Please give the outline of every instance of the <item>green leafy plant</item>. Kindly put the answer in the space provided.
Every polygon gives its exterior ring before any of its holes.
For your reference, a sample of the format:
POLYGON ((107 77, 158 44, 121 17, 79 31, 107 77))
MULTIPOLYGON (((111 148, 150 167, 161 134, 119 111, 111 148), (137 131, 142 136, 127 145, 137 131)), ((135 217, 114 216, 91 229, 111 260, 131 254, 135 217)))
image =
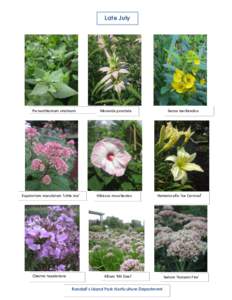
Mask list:
POLYGON ((89 36, 89 105, 141 105, 141 55, 140 36, 132 35, 101 35, 97 36, 89 36))
POLYGON ((154 35, 154 105, 207 105, 207 87, 206 83, 207 77, 207 35, 154 35))
POLYGON ((78 72, 78 36, 74 35, 25 35, 25 101, 26 105, 77 105, 78 72))
POLYGON ((88 173, 88 189, 91 191, 139 191, 142 187, 142 163, 141 159, 142 143, 142 134, 140 121, 90 121, 88 131, 89 140, 88 147, 89 164, 88 173), (110 150, 106 153, 108 146, 110 150))
POLYGON ((155 191, 190 191, 194 190, 203 191, 207 191, 209 187, 208 164, 208 122, 203 121, 193 122, 188 121, 168 122, 156 121, 155 138, 155 191), (177 125, 174 128, 173 124, 177 125))

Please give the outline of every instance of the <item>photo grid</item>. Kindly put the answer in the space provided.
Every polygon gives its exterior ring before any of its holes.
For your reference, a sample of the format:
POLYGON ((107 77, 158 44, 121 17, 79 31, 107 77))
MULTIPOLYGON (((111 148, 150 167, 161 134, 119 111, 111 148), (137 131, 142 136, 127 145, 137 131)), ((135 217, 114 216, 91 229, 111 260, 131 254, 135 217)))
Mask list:
POLYGON ((191 110, 209 105, 207 97, 207 35, 201 34, 150 35, 153 46, 153 99, 142 98, 142 90, 148 88, 145 81, 146 71, 142 69, 142 56, 143 34, 90 34, 86 36, 88 43, 85 65, 88 92, 85 100, 79 91, 81 74, 79 56, 81 35, 50 34, 25 34, 25 51, 24 106, 31 113, 35 108, 42 112, 28 115, 24 122, 24 189, 23 194, 40 195, 45 198, 30 198, 24 201, 24 241, 25 245, 24 272, 77 273, 84 274, 87 281, 89 274, 104 274, 130 272, 132 281, 137 279, 136 274, 141 274, 144 281, 148 272, 150 283, 162 282, 162 274, 208 274, 207 240, 208 230, 208 210, 210 187, 210 123, 209 118, 191 114, 191 110), (177 113, 182 109, 190 110, 189 118, 177 113), (168 115, 169 107, 177 111, 176 116, 168 115), (63 112, 68 107, 74 113, 63 112), (84 100, 86 105, 80 105, 84 100))

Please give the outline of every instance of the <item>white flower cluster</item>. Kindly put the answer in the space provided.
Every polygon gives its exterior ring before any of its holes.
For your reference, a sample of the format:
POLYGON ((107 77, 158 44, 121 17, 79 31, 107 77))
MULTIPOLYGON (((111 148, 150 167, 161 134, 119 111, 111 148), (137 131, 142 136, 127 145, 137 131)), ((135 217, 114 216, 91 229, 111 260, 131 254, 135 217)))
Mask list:
POLYGON ((162 207, 158 208, 156 206, 155 211, 155 250, 165 247, 167 256, 177 257, 181 261, 189 261, 196 262, 200 256, 205 254, 207 250, 207 242, 205 241, 207 236, 207 219, 204 217, 197 217, 190 214, 185 214, 176 212, 173 208, 162 207))

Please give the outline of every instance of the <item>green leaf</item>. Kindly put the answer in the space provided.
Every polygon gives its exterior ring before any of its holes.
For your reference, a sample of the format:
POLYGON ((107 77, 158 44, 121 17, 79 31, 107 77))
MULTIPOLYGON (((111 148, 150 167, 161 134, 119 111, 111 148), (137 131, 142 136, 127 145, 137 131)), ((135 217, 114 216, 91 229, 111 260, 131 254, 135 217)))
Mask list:
POLYGON ((130 191, 134 189, 132 184, 129 182, 123 182, 121 185, 121 189, 124 191, 130 191))
POLYGON ((140 100, 141 99, 141 95, 135 88, 134 89, 132 85, 128 85, 127 88, 130 93, 131 91, 131 94, 135 97, 140 100))
POLYGON ((77 95, 77 92, 73 89, 64 83, 59 83, 55 85, 56 91, 57 92, 51 94, 56 98, 61 99, 68 98, 72 96, 77 95))
POLYGON ((37 83, 30 94, 32 96, 41 96, 47 93, 48 89, 48 88, 47 84, 43 83, 38 83, 38 85, 37 83))
POLYGON ((160 93, 162 95, 163 95, 168 92, 169 92, 169 87, 165 86, 161 88, 160 93))
POLYGON ((96 102, 96 104, 108 104, 112 103, 119 104, 119 101, 116 99, 107 99, 105 100, 101 100, 96 102))
POLYGON ((96 175, 92 176, 88 181, 88 186, 89 190, 97 191, 101 191, 104 185, 104 183, 100 181, 96 175))
POLYGON ((141 175, 139 175, 135 174, 131 176, 133 181, 136 183, 137 183, 141 184, 142 180, 141 175))
POLYGON ((64 75, 62 69, 57 69, 59 70, 54 71, 50 74, 49 78, 51 82, 61 82, 63 81, 63 77, 64 75))

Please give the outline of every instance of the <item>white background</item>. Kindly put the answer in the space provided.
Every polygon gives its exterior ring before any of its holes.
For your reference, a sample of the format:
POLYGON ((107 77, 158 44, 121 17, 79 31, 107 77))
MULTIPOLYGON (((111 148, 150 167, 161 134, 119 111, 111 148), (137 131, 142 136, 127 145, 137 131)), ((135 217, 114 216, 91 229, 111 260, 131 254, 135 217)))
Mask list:
MULTIPOLYGON (((232 26, 230 1, 222 1, 151 0, 147 1, 125 0, 110 1, 94 0, 39 1, 25 0, 18 1, 2 0, 0 11, 1 33, 0 54, 1 120, 0 132, 1 136, 1 204, 1 233, 0 237, 1 265, 0 273, 1 277, 0 291, 1 299, 54 299, 58 300, 63 299, 63 286, 56 284, 30 284, 24 275, 23 203, 18 200, 17 192, 23 189, 24 175, 24 119, 30 119, 24 110, 24 33, 71 34, 79 33, 80 37, 79 41, 79 105, 87 105, 87 33, 134 33, 143 35, 143 74, 143 106, 140 119, 144 119, 143 124, 144 141, 143 146, 145 155, 143 164, 144 184, 143 203, 135 205, 142 205, 147 227, 145 240, 146 246, 146 271, 152 271, 153 267, 153 174, 153 118, 161 118, 151 108, 153 104, 153 59, 152 34, 199 33, 208 34, 208 104, 216 106, 216 115, 211 120, 211 140, 210 145, 211 167, 211 203, 209 207, 209 283, 172 283, 172 299, 179 300, 188 298, 188 300, 206 298, 211 299, 221 297, 224 293, 224 299, 230 299, 231 271, 231 213, 232 209, 230 188, 231 184, 231 96, 232 78, 231 73, 232 39, 231 30, 232 26), (96 10, 140 11, 140 26, 123 27, 112 26, 96 27, 96 10)), ((85 191, 87 182, 87 144, 85 115, 77 118, 83 121, 80 127, 80 157, 79 175, 82 179, 80 185, 85 191)), ((87 268, 87 202, 82 203, 82 228, 81 269, 87 268)), ((57 119, 57 116, 41 116, 37 119, 57 119)), ((72 119, 67 116, 63 119, 72 119)))

